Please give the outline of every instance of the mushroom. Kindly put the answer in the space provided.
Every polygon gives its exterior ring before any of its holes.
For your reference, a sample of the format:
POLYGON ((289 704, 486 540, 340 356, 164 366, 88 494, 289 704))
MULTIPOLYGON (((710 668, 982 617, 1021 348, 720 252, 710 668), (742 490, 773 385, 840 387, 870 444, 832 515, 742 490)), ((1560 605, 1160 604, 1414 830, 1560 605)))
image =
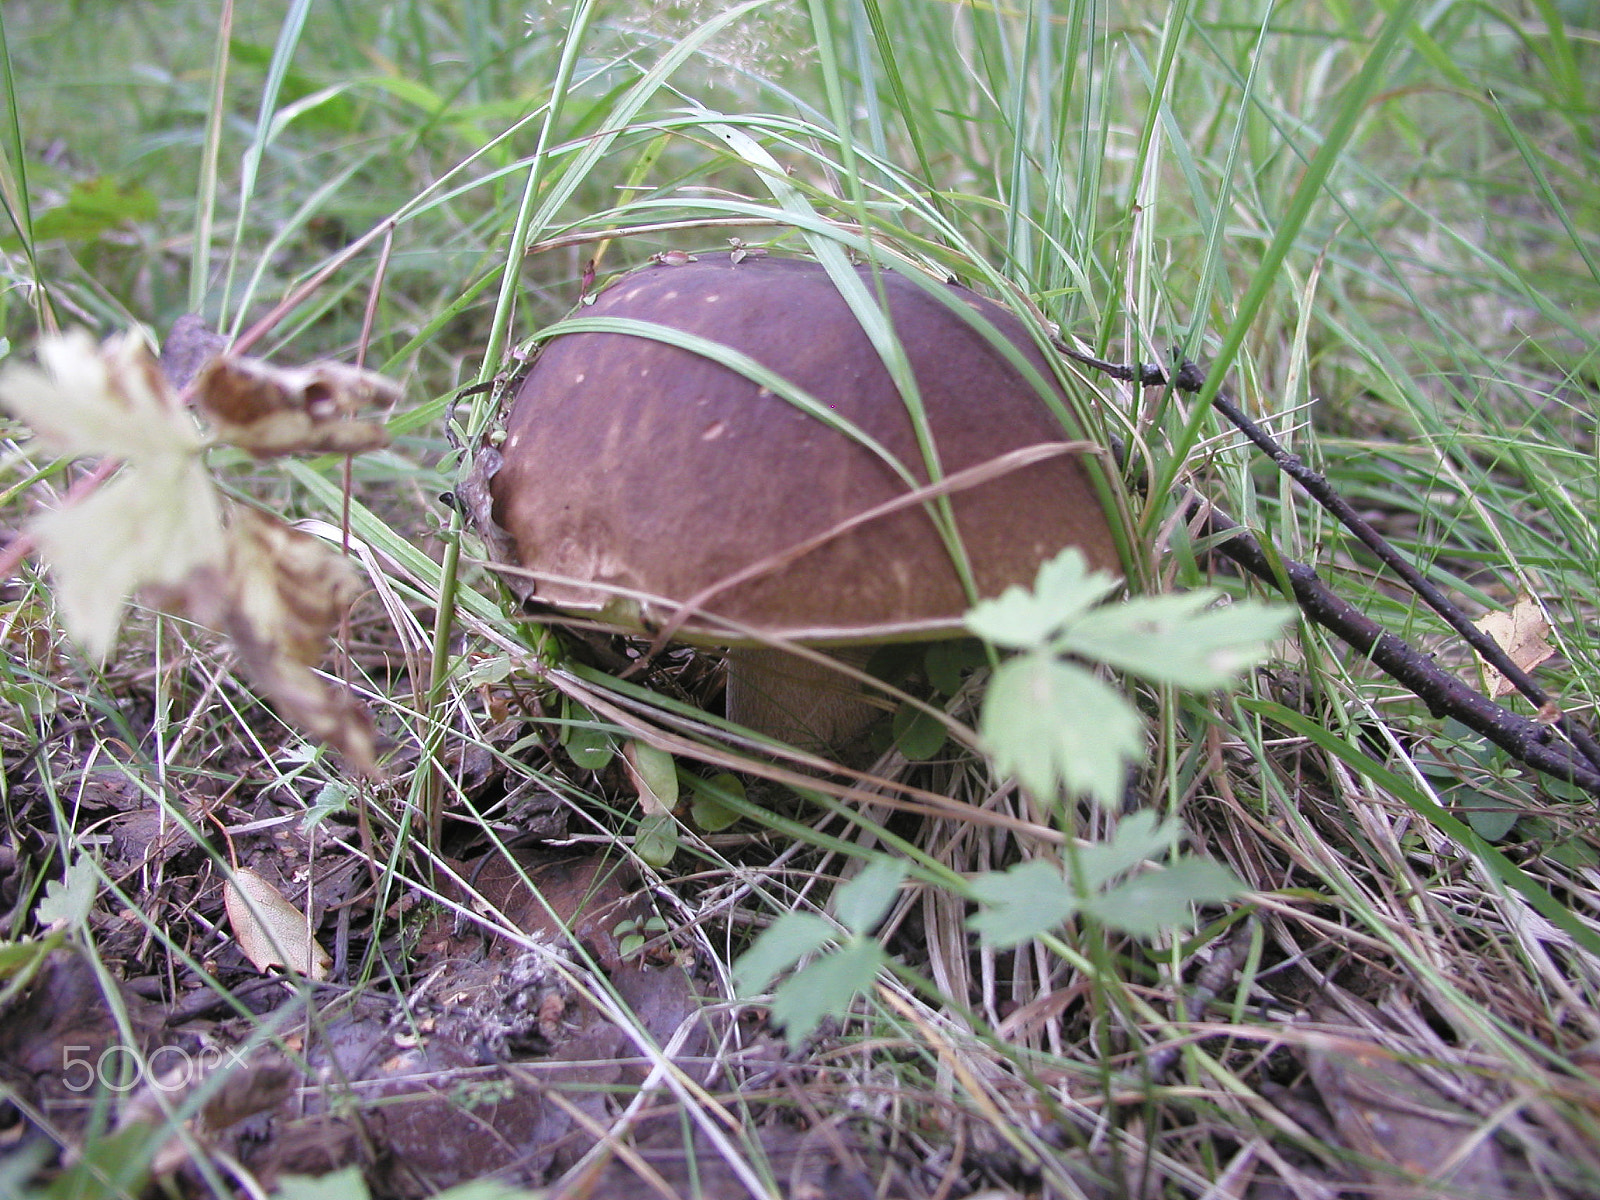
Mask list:
POLYGON ((1040 563, 1075 545, 1095 568, 1119 568, 1115 540, 1079 449, 1000 463, 985 476, 984 466, 1027 448, 1066 441, 1061 398, 1050 364, 1014 313, 966 289, 858 267, 867 294, 883 304, 916 385, 910 401, 826 269, 809 260, 734 255, 645 268, 622 277, 576 314, 580 328, 557 333, 542 348, 514 396, 488 487, 494 522, 539 604, 628 632, 668 631, 679 641, 728 647, 727 712, 732 721, 810 749, 842 747, 879 711, 837 669, 791 651, 793 646, 846 648, 958 636, 971 601, 1032 580, 1040 563), (926 444, 936 458, 938 479, 980 481, 930 498, 926 444), (1030 379, 997 345, 1006 341, 1037 375, 1030 379), (955 539, 942 535, 939 520, 953 520, 955 539), (919 442, 915 408, 925 420, 926 442, 919 442))

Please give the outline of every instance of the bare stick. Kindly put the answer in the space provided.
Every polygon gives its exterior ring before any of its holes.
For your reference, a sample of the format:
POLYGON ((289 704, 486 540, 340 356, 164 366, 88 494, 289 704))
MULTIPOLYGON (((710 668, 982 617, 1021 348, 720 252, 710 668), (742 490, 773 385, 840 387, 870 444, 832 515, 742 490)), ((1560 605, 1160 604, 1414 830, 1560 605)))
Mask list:
MULTIPOLYGON (((1521 717, 1440 668, 1434 661, 1331 592, 1311 567, 1268 553, 1255 538, 1196 495, 1186 503, 1186 515, 1201 517, 1206 533, 1218 539, 1217 550, 1274 587, 1287 585, 1305 615, 1334 633, 1421 698, 1435 717, 1452 716, 1524 763, 1600 797, 1600 745, 1589 730, 1565 713, 1505 652, 1497 642, 1477 628, 1458 607, 1412 565, 1338 494, 1323 476, 1309 468, 1236 407, 1226 390, 1220 390, 1213 405, 1313 498, 1369 548, 1543 714, 1554 714, 1551 722, 1521 717), (1552 725, 1571 742, 1566 745, 1554 739, 1552 725)), ((1158 367, 1136 364, 1130 367, 1093 358, 1058 342, 1057 350, 1073 360, 1129 382, 1195 393, 1203 388, 1206 377, 1194 363, 1184 362, 1172 378, 1158 367)))

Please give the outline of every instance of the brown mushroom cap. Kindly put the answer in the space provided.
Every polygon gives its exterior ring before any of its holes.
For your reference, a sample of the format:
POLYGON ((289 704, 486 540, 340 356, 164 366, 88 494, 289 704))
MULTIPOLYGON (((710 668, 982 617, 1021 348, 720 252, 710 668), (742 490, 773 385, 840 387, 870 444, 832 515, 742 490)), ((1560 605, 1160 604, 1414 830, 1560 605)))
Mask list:
MULTIPOLYGON (((874 451, 715 358, 647 335, 587 331, 559 334, 544 346, 521 385, 507 419, 502 464, 489 483, 494 519, 509 535, 520 563, 538 576, 532 599, 629 629, 657 628, 693 597, 706 599, 677 631, 686 640, 734 645, 755 635, 839 645, 955 635, 970 602, 934 519, 921 502, 871 520, 786 561, 785 552, 913 489, 874 451), (770 560, 774 567, 705 595, 723 580, 770 560)), ((908 409, 884 362, 822 265, 797 259, 716 256, 679 266, 654 265, 621 278, 575 316, 649 322, 717 343, 753 360, 868 435, 920 482, 929 478, 908 409)), ((949 304, 902 275, 860 268, 870 295, 887 295, 889 317, 913 374, 944 477, 1024 447, 1072 439, 1039 390, 949 304)), ((1093 566, 1116 570, 1119 556, 1102 507, 1079 455, 1065 454, 1038 461, 950 495, 950 504, 980 598, 1032 580, 1040 563, 1068 546, 1080 546, 1093 566)), ((1019 319, 1001 306, 953 285, 947 290, 989 321, 1054 388, 1054 373, 1019 319)))

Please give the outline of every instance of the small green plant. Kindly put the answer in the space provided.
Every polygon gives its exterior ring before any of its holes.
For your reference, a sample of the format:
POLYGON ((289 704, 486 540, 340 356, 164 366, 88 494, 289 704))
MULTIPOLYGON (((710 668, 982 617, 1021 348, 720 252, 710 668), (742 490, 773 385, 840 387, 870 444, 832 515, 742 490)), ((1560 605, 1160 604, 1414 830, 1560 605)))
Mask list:
POLYGON ((743 782, 731 772, 721 771, 707 779, 695 778, 691 784, 693 796, 690 813, 695 825, 702 831, 716 833, 728 828, 742 818, 742 812, 725 800, 724 795, 740 802, 744 801, 746 796, 743 782))
POLYGON ((620 958, 627 959, 637 956, 651 939, 664 935, 670 931, 666 920, 658 915, 647 918, 630 918, 618 923, 612 931, 617 940, 617 951, 620 958))
POLYGON ((643 861, 654 867, 663 867, 670 863, 678 848, 678 827, 673 813, 678 801, 679 785, 676 764, 671 754, 638 739, 630 739, 624 746, 624 758, 630 779, 638 794, 642 814, 634 834, 634 850, 643 861))
POLYGON ((99 887, 99 875, 94 862, 81 853, 65 870, 63 879, 46 881, 43 896, 35 908, 36 922, 45 930, 41 936, 0 942, 0 1012, 27 986, 48 955, 67 941, 68 935, 78 931, 87 920, 99 887))
POLYGON ((1220 604, 1222 594, 1211 590, 1135 598, 1114 606, 1100 604, 1119 584, 1108 572, 1090 571, 1081 552, 1071 547, 1040 568, 1033 591, 1017 586, 973 608, 965 621, 972 632, 996 646, 1021 652, 998 667, 983 702, 979 732, 997 767, 1043 800, 1056 797, 1062 790, 1111 806, 1122 800, 1128 766, 1144 757, 1143 722, 1129 701, 1083 662, 1098 662, 1157 683, 1197 691, 1221 688, 1267 655, 1268 642, 1281 632, 1291 610, 1254 601, 1220 604))
MULTIPOLYGON (((1268 642, 1282 631, 1290 610, 1254 601, 1221 604, 1222 594, 1208 590, 1132 599, 1117 605, 1100 604, 1118 584, 1109 574, 1089 571, 1081 552, 1070 548, 1040 568, 1033 591, 1017 587, 974 607, 967 617, 967 628, 993 644, 1021 652, 998 667, 984 699, 979 733, 1000 771, 1010 774, 1041 799, 1082 794, 1109 808, 1123 800, 1128 767, 1144 757, 1144 722, 1125 696, 1094 675, 1085 663, 1097 661, 1156 682, 1195 691, 1219 689, 1266 656, 1268 642)), ((1063 865, 1037 858, 973 879, 973 893, 983 907, 969 923, 990 944, 1007 947, 1051 930, 1076 915, 1136 936, 1151 937, 1188 921, 1192 904, 1226 901, 1243 887, 1224 867, 1208 860, 1186 856, 1160 869, 1139 871, 1140 864, 1169 855, 1184 835, 1181 823, 1141 811, 1124 818, 1108 842, 1076 849, 1069 844, 1063 865)))
MULTIPOLYGON (((1157 682, 1199 691, 1222 687, 1265 656, 1268 641, 1283 629, 1289 610, 1252 601, 1219 605, 1222 594, 1210 591, 1138 598, 1115 605, 1101 604, 1119 584, 1106 572, 1090 571, 1082 553, 1072 547, 1041 567, 1033 591, 1016 586, 970 611, 967 628, 995 645, 1021 652, 998 667, 982 706, 980 732, 997 768, 1042 798, 1085 795, 1110 808, 1122 798, 1128 767, 1143 756, 1144 722, 1129 701, 1079 660, 1098 661, 1157 682)), ((1069 849, 1062 865, 1040 858, 971 878, 969 897, 980 906, 968 925, 991 945, 1005 948, 1050 931, 1076 916, 1140 937, 1152 937, 1188 921, 1194 904, 1223 902, 1239 894, 1244 886, 1219 863, 1191 856, 1151 870, 1142 866, 1170 854, 1184 836, 1180 822, 1141 811, 1125 818, 1107 843, 1069 849)), ((905 867, 876 858, 834 895, 835 916, 848 936, 776 989, 771 1016, 796 1046, 827 1017, 840 1015, 875 979, 888 954, 872 936, 906 874, 905 867)), ((833 924, 814 914, 790 912, 768 927, 735 966, 735 983, 744 996, 762 992, 779 976, 838 937, 833 924)))
MULTIPOLYGON (((875 858, 834 894, 835 917, 847 934, 835 950, 823 955, 784 982, 775 993, 770 1009, 773 1022, 785 1030, 791 1047, 798 1047, 826 1017, 843 1013, 858 994, 870 987, 887 960, 887 952, 871 935, 888 910, 907 872, 903 866, 886 858, 875 858)), ((839 937, 836 924, 812 913, 788 912, 767 928, 734 967, 734 983, 740 995, 749 996, 764 992, 776 978, 839 937)))
POLYGON ((614 756, 615 748, 610 735, 599 723, 592 713, 575 701, 563 697, 560 733, 561 743, 576 766, 583 770, 598 771, 604 770, 614 756))
POLYGON ((990 945, 1004 949, 1054 929, 1076 915, 1135 936, 1152 937, 1187 922, 1194 903, 1220 903, 1236 897, 1243 887, 1227 868, 1211 860, 1185 856, 1165 867, 1138 873, 1141 863, 1169 854, 1183 836, 1182 824, 1143 810, 1124 819, 1107 842, 1084 847, 1069 855, 1064 867, 1041 858, 1025 861, 1003 871, 985 873, 972 879, 972 890, 982 906, 968 923, 990 945))

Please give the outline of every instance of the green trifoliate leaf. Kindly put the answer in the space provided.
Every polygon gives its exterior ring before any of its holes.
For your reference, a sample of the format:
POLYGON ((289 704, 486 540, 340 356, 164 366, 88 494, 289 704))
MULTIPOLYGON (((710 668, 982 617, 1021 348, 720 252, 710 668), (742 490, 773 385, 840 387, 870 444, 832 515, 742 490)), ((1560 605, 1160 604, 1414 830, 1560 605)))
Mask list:
POLYGON ((1210 607, 1218 595, 1208 590, 1189 593, 1136 598, 1089 612, 1063 630, 1052 646, 1057 652, 1072 653, 1157 681, 1193 690, 1208 690, 1228 685, 1242 672, 1265 658, 1270 640, 1278 636, 1292 612, 1288 608, 1246 601, 1219 608, 1210 607))
POLYGON ((851 940, 837 952, 821 957, 782 985, 774 995, 771 1010, 772 1021, 785 1030, 790 1047, 797 1047, 827 1016, 843 1014, 857 994, 871 987, 886 959, 886 954, 876 942, 862 938, 851 940))
POLYGON ((733 976, 736 992, 743 997, 763 993, 775 978, 795 965, 801 959, 825 945, 834 933, 833 927, 821 917, 808 913, 791 912, 784 914, 758 936, 756 940, 734 965, 733 976))
POLYGON ((904 865, 889 859, 880 857, 872 860, 852 879, 840 887, 834 897, 835 916, 851 933, 864 936, 871 932, 887 912, 906 876, 904 865))
POLYGON ((99 878, 93 862, 86 856, 81 855, 66 869, 63 880, 51 880, 46 883, 45 895, 36 908, 36 917, 41 924, 54 928, 74 928, 81 925, 88 917, 98 890, 99 878))
POLYGON ((1079 903, 1058 866, 1044 859, 1033 859, 1004 871, 984 874, 971 879, 972 890, 983 906, 967 923, 987 944, 1001 949, 1008 948, 1057 927, 1077 911, 1079 903))
POLYGON ((1233 899, 1246 889, 1224 865, 1207 859, 1185 858, 1166 868, 1138 875, 1086 902, 1083 909, 1107 925, 1139 937, 1152 937, 1172 928, 1187 926, 1192 920, 1191 907, 1196 904, 1219 903, 1233 899))
POLYGON ((1104 571, 1090 571, 1082 552, 1073 546, 1040 567, 1033 592, 1014 585, 995 598, 981 602, 968 612, 964 621, 970 631, 993 644, 1010 648, 1029 649, 1046 646, 1055 632, 1075 620, 1120 587, 1120 582, 1104 571))
POLYGON ((983 704, 979 731, 1000 773, 1015 776, 1021 784, 1043 800, 1053 799, 1061 788, 1109 805, 1121 798, 1126 766, 1142 757, 1144 747, 1142 722, 1125 698, 1084 669, 1035 650, 1008 661, 997 670, 983 704))
POLYGON ((1183 835, 1183 827, 1179 821, 1162 819, 1152 810, 1141 810, 1122 819, 1108 841, 1089 845, 1078 850, 1074 860, 1081 888, 1086 894, 1098 891, 1115 878, 1147 860, 1164 859, 1183 835))

